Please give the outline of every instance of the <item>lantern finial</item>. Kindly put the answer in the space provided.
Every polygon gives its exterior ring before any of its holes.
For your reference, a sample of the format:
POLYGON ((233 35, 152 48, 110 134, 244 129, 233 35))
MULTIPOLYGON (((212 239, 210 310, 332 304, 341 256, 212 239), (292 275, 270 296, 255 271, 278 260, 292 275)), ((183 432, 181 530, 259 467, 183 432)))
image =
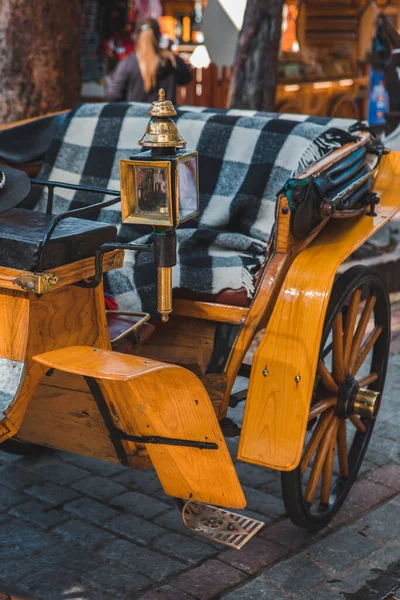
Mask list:
POLYGON ((165 100, 165 91, 161 88, 158 94, 158 100, 153 102, 148 113, 151 118, 147 126, 145 134, 138 143, 139 145, 151 148, 180 148, 187 144, 180 134, 176 124, 171 118, 177 114, 175 109, 171 101, 165 100))

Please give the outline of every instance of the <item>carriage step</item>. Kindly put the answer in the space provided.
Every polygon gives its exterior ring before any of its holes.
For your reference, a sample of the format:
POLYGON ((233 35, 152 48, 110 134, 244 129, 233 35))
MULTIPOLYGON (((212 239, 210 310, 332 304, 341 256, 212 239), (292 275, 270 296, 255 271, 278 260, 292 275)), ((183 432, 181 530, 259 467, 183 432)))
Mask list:
POLYGON ((189 501, 184 504, 182 511, 182 518, 185 525, 192 532, 227 546, 240 550, 266 523, 218 507, 193 501, 189 501))

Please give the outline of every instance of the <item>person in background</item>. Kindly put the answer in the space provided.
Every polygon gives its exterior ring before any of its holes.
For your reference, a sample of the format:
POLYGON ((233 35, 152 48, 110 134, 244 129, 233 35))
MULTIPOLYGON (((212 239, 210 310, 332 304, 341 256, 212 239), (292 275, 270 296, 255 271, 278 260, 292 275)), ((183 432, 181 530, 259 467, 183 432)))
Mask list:
POLYGON ((152 102, 158 99, 158 91, 160 87, 164 88, 167 99, 176 102, 176 86, 188 84, 193 77, 190 69, 179 56, 174 55, 171 51, 160 48, 161 32, 158 22, 153 19, 148 19, 142 24, 136 43, 136 51, 121 61, 115 70, 107 80, 107 97, 109 101, 123 101, 152 102))

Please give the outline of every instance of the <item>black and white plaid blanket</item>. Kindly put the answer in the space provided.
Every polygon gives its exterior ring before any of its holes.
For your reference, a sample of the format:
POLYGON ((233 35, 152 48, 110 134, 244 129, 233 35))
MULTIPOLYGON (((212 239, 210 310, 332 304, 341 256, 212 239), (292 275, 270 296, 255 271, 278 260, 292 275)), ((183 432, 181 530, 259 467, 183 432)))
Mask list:
MULTIPOLYGON (((189 149, 196 149, 199 153, 201 215, 197 219, 186 223, 178 230, 178 264, 173 270, 173 288, 186 288, 197 292, 215 294, 224 289, 239 289, 245 287, 250 297, 254 291, 254 278, 263 260, 266 244, 275 220, 275 205, 277 194, 290 176, 323 156, 327 151, 344 143, 337 128, 346 130, 353 121, 292 115, 274 114, 235 110, 221 110, 186 107, 178 110, 178 127, 189 149)), ((119 190, 119 160, 141 150, 136 143, 142 136, 148 122, 148 105, 133 103, 96 104, 81 104, 69 116, 63 130, 52 143, 40 174, 40 178, 119 190)), ((115 295, 122 309, 154 311, 156 274, 150 254, 127 253, 124 268, 108 273, 106 284, 115 295)), ((120 206, 116 205, 93 214, 91 218, 117 224, 120 241, 146 240, 151 229, 121 224, 120 206)), ((54 210, 59 213, 108 198, 95 194, 56 188, 54 210)), ((46 198, 41 197, 34 209, 44 210, 46 198)))

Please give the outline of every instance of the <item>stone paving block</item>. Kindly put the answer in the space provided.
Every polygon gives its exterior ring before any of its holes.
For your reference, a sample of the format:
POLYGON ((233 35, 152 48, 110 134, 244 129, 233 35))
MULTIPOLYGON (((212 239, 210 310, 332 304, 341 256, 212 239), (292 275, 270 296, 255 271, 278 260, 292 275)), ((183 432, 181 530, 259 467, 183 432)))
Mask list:
POLYGON ((34 446, 31 454, 25 455, 19 457, 18 466, 32 472, 38 472, 46 466, 51 466, 59 462, 52 451, 48 449, 44 449, 34 446))
POLYGON ((100 476, 92 476, 78 481, 72 484, 72 488, 80 492, 88 495, 96 499, 103 500, 116 496, 125 492, 126 488, 119 483, 111 479, 100 476))
POLYGON ((231 549, 220 553, 218 559, 229 564, 234 567, 249 574, 253 574, 270 565, 288 554, 288 549, 261 538, 255 537, 248 542, 241 550, 231 549))
POLYGON ((328 530, 334 530, 355 520, 360 517, 361 510, 361 506, 356 506, 346 501, 342 506, 339 511, 328 525, 328 530))
POLYGON ((5 464, 11 464, 20 460, 21 460, 21 455, 5 451, 3 447, 3 443, 0 446, 0 463, 5 464))
POLYGON ((272 478, 266 483, 262 486, 260 486, 259 490, 269 494, 270 494, 282 501, 282 493, 281 482, 279 473, 276 472, 277 477, 272 478))
POLYGON ((24 502, 27 498, 22 492, 13 490, 2 486, 0 486, 0 511, 5 511, 10 507, 24 502))
POLYGON ((35 524, 43 528, 47 529, 68 519, 70 515, 63 510, 58 508, 54 509, 52 505, 31 499, 28 500, 28 501, 10 508, 8 512, 14 516, 35 524))
POLYGON ((367 580, 372 580, 379 575, 371 572, 358 566, 357 568, 345 576, 339 575, 335 578, 331 577, 329 585, 326 586, 337 594, 342 592, 350 594, 354 593, 364 586, 367 580))
POLYGON ((2 484, 12 489, 16 490, 39 483, 44 479, 37 474, 31 473, 18 467, 18 464, 9 464, 0 468, 0 479, 2 484))
POLYGON ((400 491, 400 465, 395 463, 391 463, 379 468, 374 470, 368 474, 367 478, 375 482, 386 486, 396 490, 396 491, 400 491))
POLYGON ((24 490, 26 494, 53 505, 60 505, 77 498, 78 494, 74 491, 60 486, 51 482, 46 482, 32 486, 31 486, 24 490))
POLYGON ((169 505, 160 501, 138 492, 126 492, 110 500, 110 504, 115 507, 142 517, 149 519, 153 518, 165 512, 170 509, 169 505))
POLYGON ((82 519, 86 519, 90 522, 98 524, 102 524, 107 521, 118 516, 120 514, 116 510, 106 505, 89 498, 80 498, 65 505, 65 510, 76 515, 82 519))
MULTIPOLYGON (((71 464, 65 463, 53 457, 51 462, 35 468, 34 472, 42 477, 50 480, 60 485, 68 485, 90 475, 89 471, 81 469, 71 464)), ((21 465, 25 468, 24 464, 21 465)))
POLYGON ((160 582, 175 574, 186 569, 188 567, 181 562, 158 553, 136 545, 130 542, 123 540, 115 540, 104 547, 100 554, 103 559, 107 561, 114 561, 118 564, 124 564, 128 566, 134 566, 134 569, 155 581, 160 582))
MULTIPOLYGON (((367 460, 378 466, 384 465, 393 460, 399 460, 400 456, 400 444, 389 439, 385 439, 384 437, 373 434, 370 441, 366 455, 367 460)), ((395 420, 393 418, 394 422, 399 422, 399 419, 395 420)))
POLYGON ((319 599, 324 600, 344 600, 343 595, 328 588, 324 586, 315 590, 313 594, 303 599, 306 600, 315 600, 319 599))
POLYGON ((269 522, 279 517, 284 515, 285 511, 282 499, 278 499, 276 496, 253 489, 246 486, 242 486, 247 500, 247 508, 264 516, 264 520, 269 521, 269 522))
POLYGON ((367 569, 374 573, 379 573, 391 569, 392 565, 399 561, 400 555, 400 542, 398 539, 394 544, 390 544, 376 551, 369 555, 359 563, 359 568, 367 569))
POLYGON ((23 560, 27 557, 37 553, 44 549, 57 543, 57 538, 52 534, 31 526, 26 523, 9 517, 7 522, 3 523, 0 529, 0 561, 13 559, 18 560, 23 560))
POLYGON ((80 468, 105 477, 112 476, 124 472, 127 468, 117 463, 114 463, 101 460, 95 458, 67 452, 57 451, 55 454, 58 458, 65 462, 73 464, 80 468))
POLYGON ((184 536, 177 533, 168 533, 153 541, 152 545, 154 549, 170 555, 191 564, 196 564, 203 560, 216 554, 218 550, 211 546, 201 542, 199 537, 195 536, 189 537, 184 536))
POLYGON ((259 577, 241 587, 222 596, 223 600, 287 600, 288 596, 282 594, 275 588, 269 586, 263 578, 259 577))
POLYGON ((123 536, 137 543, 145 545, 152 539, 166 532, 165 530, 158 526, 133 515, 121 515, 104 524, 106 528, 123 536))
POLYGON ((359 506, 364 510, 372 508, 385 500, 390 498, 394 493, 393 489, 369 480, 362 480, 356 482, 352 487, 347 498, 347 501, 355 505, 359 506))
POLYGON ((235 461, 235 468, 237 472, 241 484, 254 488, 264 485, 276 478, 275 472, 259 466, 246 463, 238 461, 235 461))
MULTIPOLYGON (((87 573, 82 576, 82 583, 87 585, 90 588, 100 593, 107 592, 103 597, 118 600, 125 598, 127 594, 132 594, 149 586, 154 582, 152 580, 137 572, 134 564, 129 566, 121 564, 109 563, 87 573)), ((97 594, 92 599, 97 600, 97 594)))
POLYGON ((372 538, 374 538, 384 543, 388 540, 393 539, 400 539, 400 507, 392 503, 388 503, 370 513, 368 513, 362 518, 357 521, 352 527, 357 532, 372 538))
POLYGON ((144 471, 137 470, 126 468, 124 471, 113 476, 114 480, 123 485, 136 491, 140 491, 149 494, 160 491, 162 487, 156 474, 154 469, 148 469, 144 471))
POLYGON ((289 594, 293 594, 295 598, 300 597, 305 594, 311 592, 312 588, 325 582, 327 578, 327 573, 317 566, 304 552, 287 560, 281 562, 270 569, 263 572, 262 577, 267 584, 277 586, 281 591, 289 594))
MULTIPOLYGON (((16 593, 15 587, 29 576, 37 572, 37 565, 35 561, 35 555, 32 557, 21 555, 17 557, 11 553, 8 559, 5 555, 0 561, 0 581, 4 581, 13 586, 12 593, 16 593)), ((5 592, 4 588, 0 587, 1 592, 5 592)))
MULTIPOLYGON (((379 419, 374 428, 374 435, 379 437, 383 437, 386 439, 390 439, 398 443, 399 439, 398 432, 398 428, 395 421, 391 422, 392 421, 382 421, 379 419)), ((399 343, 400 341, 400 335, 399 337, 399 343)))
POLYGON ((205 563, 186 572, 171 581, 170 584, 190 594, 199 600, 208 600, 239 583, 247 576, 245 574, 230 566, 217 560, 211 559, 205 563))
POLYGON ((395 496, 391 499, 391 501, 390 502, 397 505, 400 504, 400 494, 399 494, 395 496))
POLYGON ((305 530, 296 526, 288 519, 285 519, 263 529, 257 534, 261 537, 276 543, 292 550, 298 549, 310 543, 318 537, 305 530))
POLYGON ((70 577, 62 572, 57 573, 51 570, 41 570, 23 579, 20 583, 23 593, 29 595, 29 598, 37 600, 55 600, 68 599, 97 600, 94 596, 90 596, 83 594, 84 588, 76 583, 75 579, 70 577))
POLYGON ((166 585, 152 590, 139 597, 135 596, 128 595, 127 600, 193 600, 193 596, 189 595, 181 590, 179 590, 169 585, 166 585))
POLYGON ((345 528, 333 533, 328 537, 314 544, 308 549, 308 553, 331 568, 338 572, 349 569, 353 563, 378 549, 379 545, 372 540, 364 536, 357 533, 350 528, 345 528))
POLYGON ((65 540, 87 548, 91 548, 97 550, 99 546, 113 541, 115 538, 112 534, 78 519, 69 519, 69 520, 61 524, 54 528, 54 532, 62 536, 65 540))
POLYGON ((38 572, 52 570, 55 574, 62 573, 80 580, 83 573, 88 573, 92 570, 108 564, 99 556, 93 552, 88 552, 87 548, 82 548, 68 541, 63 541, 57 538, 57 543, 44 549, 31 559, 35 561, 38 572))
POLYGON ((155 523, 167 529, 175 531, 183 534, 190 535, 190 531, 186 527, 183 522, 180 512, 176 508, 171 511, 165 513, 155 519, 155 523))

